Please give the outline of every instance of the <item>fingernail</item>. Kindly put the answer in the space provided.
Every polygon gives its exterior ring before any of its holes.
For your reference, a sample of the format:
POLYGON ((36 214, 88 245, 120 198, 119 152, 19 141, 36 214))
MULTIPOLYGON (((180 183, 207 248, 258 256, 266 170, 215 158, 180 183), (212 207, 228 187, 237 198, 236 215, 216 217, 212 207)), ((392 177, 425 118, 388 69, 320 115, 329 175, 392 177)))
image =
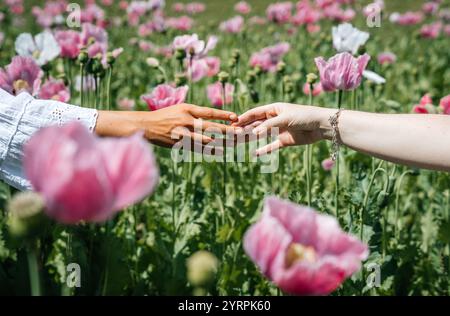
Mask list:
POLYGON ((235 114, 231 114, 230 117, 230 119, 234 121, 235 120, 237 120, 237 115, 235 114))

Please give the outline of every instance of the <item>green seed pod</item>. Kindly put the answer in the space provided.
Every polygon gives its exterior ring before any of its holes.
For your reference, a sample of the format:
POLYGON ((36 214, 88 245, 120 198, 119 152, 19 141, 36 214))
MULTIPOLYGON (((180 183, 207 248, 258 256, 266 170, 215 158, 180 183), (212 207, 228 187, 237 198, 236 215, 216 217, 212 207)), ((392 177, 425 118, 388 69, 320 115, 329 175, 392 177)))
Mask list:
POLYGON ((286 64, 282 61, 280 61, 277 65, 277 73, 278 73, 282 75, 285 73, 286 69, 286 64))
POLYGON ((111 52, 108 52, 106 56, 106 60, 109 65, 113 65, 114 64, 116 59, 115 58, 111 52))
POLYGON ((363 45, 359 47, 358 52, 359 55, 364 55, 366 52, 367 51, 365 45, 363 45))
POLYGON ((175 83, 177 87, 183 86, 187 84, 187 78, 185 74, 180 74, 180 73, 175 75, 175 83))
POLYGON ((235 59, 231 58, 228 62, 228 67, 232 69, 233 69, 235 68, 237 64, 235 59))
POLYGON ((187 278, 190 284, 197 287, 202 287, 209 286, 214 280, 218 271, 219 263, 218 259, 211 253, 207 251, 198 251, 187 259, 187 278))
POLYGON ((377 202, 376 202, 378 207, 380 208, 384 208, 388 205, 389 201, 389 194, 385 191, 384 190, 380 192, 377 197, 377 202))
POLYGON ((254 71, 251 70, 247 72, 246 77, 246 81, 250 84, 252 84, 256 82, 257 77, 254 71))
POLYGON ((263 70, 262 69, 260 66, 257 66, 253 69, 255 70, 255 74, 258 76, 262 75, 263 74, 263 70))
POLYGON ((241 54, 240 50, 236 49, 234 49, 232 53, 232 57, 237 63, 240 60, 241 54))
POLYGON ((223 84, 228 82, 229 80, 229 74, 226 72, 223 71, 218 74, 218 78, 219 82, 223 84))
POLYGON ((313 73, 309 73, 306 77, 308 85, 309 84, 313 84, 317 81, 318 77, 317 75, 313 73))
POLYGON ((83 50, 81 51, 80 52, 78 56, 78 61, 82 64, 86 64, 88 62, 89 58, 87 51, 83 50))

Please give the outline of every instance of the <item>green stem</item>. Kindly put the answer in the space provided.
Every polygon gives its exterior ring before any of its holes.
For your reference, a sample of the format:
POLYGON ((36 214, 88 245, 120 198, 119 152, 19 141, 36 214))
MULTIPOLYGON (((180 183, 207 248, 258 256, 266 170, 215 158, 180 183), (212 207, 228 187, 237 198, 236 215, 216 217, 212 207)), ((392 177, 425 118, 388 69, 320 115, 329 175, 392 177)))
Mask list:
POLYGON ((396 238, 400 237, 398 236, 399 230, 397 226, 398 226, 398 222, 399 210, 398 212, 399 207, 400 189, 401 191, 402 183, 404 178, 407 174, 411 174, 414 172, 410 170, 407 170, 400 176, 396 191, 395 210, 394 215, 395 213, 394 234, 395 238, 396 238))
POLYGON ((36 245, 30 245, 27 250, 28 269, 29 273, 30 284, 31 294, 33 296, 41 296, 41 288, 39 272, 37 249, 36 245))
POLYGON ((82 62, 80 65, 80 104, 82 108, 84 105, 84 66, 82 62))
POLYGON ((113 66, 111 65, 108 71, 107 83, 106 94, 107 92, 106 98, 106 102, 107 110, 110 110, 111 108, 111 81, 113 68, 112 68, 113 66))
MULTIPOLYGON (((336 161, 336 174, 335 179, 336 177, 335 196, 335 215, 338 220, 339 220, 339 189, 340 191, 339 185, 340 163, 339 165, 340 160, 340 156, 338 152, 337 154, 336 161)), ((337 109, 341 109, 343 93, 343 89, 338 91, 337 104, 337 109)))

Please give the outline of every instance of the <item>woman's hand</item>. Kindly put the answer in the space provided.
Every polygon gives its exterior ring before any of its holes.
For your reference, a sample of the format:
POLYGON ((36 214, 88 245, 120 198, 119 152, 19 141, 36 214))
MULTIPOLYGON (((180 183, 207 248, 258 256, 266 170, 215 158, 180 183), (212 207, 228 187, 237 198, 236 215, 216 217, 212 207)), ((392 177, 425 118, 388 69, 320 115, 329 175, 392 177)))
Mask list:
POLYGON ((204 120, 218 120, 232 122, 237 121, 237 115, 231 112, 206 107, 202 107, 186 104, 180 104, 155 111, 147 112, 129 111, 99 111, 99 115, 95 131, 98 135, 103 136, 118 137, 131 135, 138 131, 144 131, 145 138, 157 145, 167 147, 171 147, 183 137, 188 137, 195 142, 207 144, 214 140, 201 132, 207 129, 214 129, 223 133, 233 133, 236 128, 228 125, 204 120))
POLYGON ((324 108, 283 103, 276 103, 252 109, 240 116, 238 122, 232 124, 247 129, 251 128, 254 134, 260 135, 270 133, 270 129, 275 128, 279 128, 279 135, 277 140, 257 150, 255 155, 264 155, 280 148, 297 145, 304 145, 313 143, 323 139, 329 139, 331 128, 328 119, 336 110, 324 108))

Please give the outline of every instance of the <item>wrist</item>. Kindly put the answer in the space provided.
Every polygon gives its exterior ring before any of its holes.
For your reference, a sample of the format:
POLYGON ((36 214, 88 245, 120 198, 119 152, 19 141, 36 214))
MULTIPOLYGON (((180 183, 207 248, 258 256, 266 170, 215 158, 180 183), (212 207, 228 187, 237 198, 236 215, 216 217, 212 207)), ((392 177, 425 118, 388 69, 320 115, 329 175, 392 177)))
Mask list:
POLYGON ((319 115, 319 128, 323 139, 326 140, 332 140, 333 130, 333 128, 330 122, 330 118, 338 111, 336 109, 324 108, 320 108, 319 115))
POLYGON ((132 135, 141 129, 138 115, 135 115, 139 112, 112 111, 99 111, 95 132, 98 135, 104 137, 123 137, 132 135))

